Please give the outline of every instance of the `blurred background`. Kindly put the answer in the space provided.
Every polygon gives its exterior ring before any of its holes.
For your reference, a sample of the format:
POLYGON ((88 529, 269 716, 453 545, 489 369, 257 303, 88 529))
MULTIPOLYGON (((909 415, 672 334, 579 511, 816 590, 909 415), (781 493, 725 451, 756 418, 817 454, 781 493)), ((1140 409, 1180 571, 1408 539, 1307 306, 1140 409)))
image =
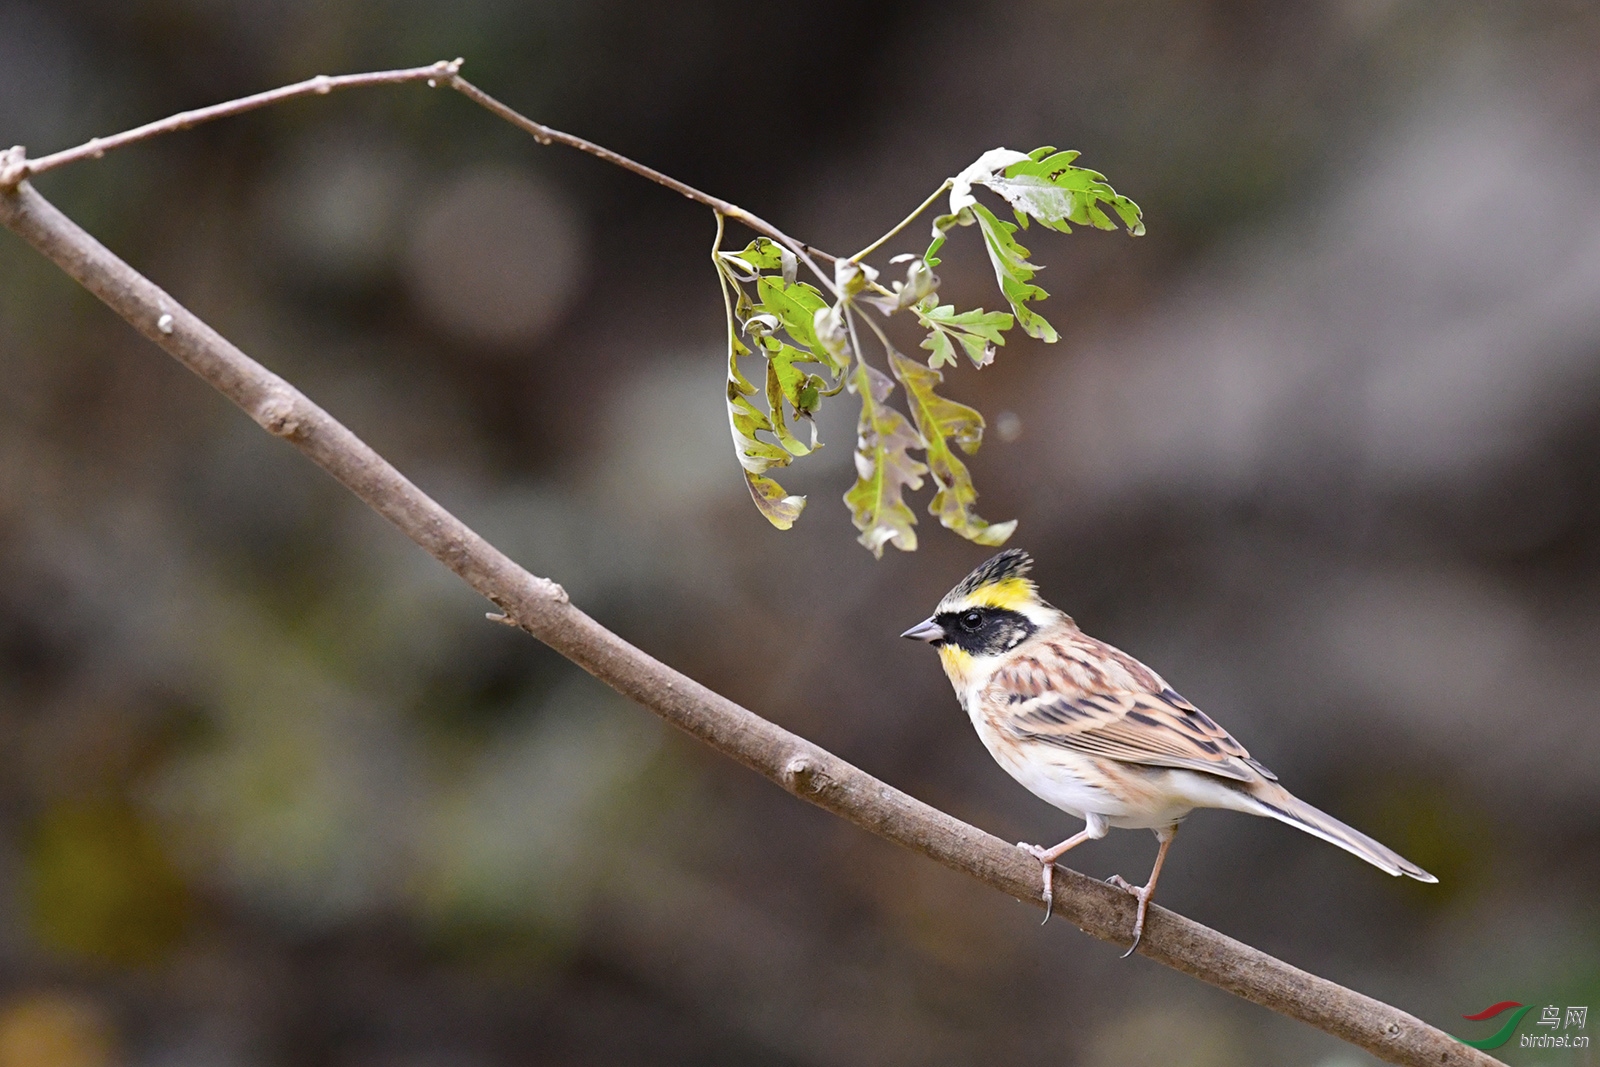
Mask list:
MULTIPOLYGON (((1016 518, 1046 594, 1092 632, 1150 662, 1300 793, 1439 874, 1438 887, 1396 881, 1305 834, 1233 814, 1198 813, 1175 844, 1160 901, 1249 943, 1472 1037, 1463 1015, 1500 1000, 1600 1007, 1600 17, 1591 3, 1125 0, 774 5, 398 0, 329 5, 298 0, 0 0, 0 142, 41 154, 165 115, 308 77, 466 57, 465 75, 514 106, 744 205, 820 248, 850 253, 988 147, 1070 146, 1144 206, 1150 235, 1032 233, 1059 345, 1013 340, 990 369, 954 368, 947 391, 1005 423, 972 463, 987 519, 1016 518)), ((0 238, 0 1067, 498 1067, 515 1064, 933 1065, 1030 1061, 1108 1067, 1371 1063, 1363 1053, 1079 933, 822 813, 669 730, 523 635, 484 622, 486 604, 283 444, 266 435, 9 234, 0 238)), ((896 637, 987 552, 921 520, 922 550, 875 560, 855 544, 845 505, 854 423, 846 401, 823 411, 824 451, 781 479, 811 503, 792 533, 771 529, 746 498, 722 414, 722 314, 704 209, 591 158, 536 144, 454 94, 401 86, 300 101, 139 146, 41 178, 39 190, 255 357, 293 380, 481 532, 632 642, 892 783, 1008 840, 1059 841, 1078 826, 1006 778, 979 745, 929 650, 896 637)), ((994 307, 993 279, 973 231, 957 232, 941 266, 947 296, 994 307)), ((1079 870, 1143 880, 1156 849, 1149 834, 1120 832, 1069 857, 1079 870)), ((1596 1062, 1517 1050, 1511 1063, 1596 1062)), ((885 253, 924 247, 921 224, 885 253)))

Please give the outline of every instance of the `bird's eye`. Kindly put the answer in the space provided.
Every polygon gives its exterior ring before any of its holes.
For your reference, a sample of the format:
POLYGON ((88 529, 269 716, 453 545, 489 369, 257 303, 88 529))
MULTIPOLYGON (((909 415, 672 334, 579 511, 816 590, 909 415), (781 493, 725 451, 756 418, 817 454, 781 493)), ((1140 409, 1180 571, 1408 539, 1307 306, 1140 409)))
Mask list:
POLYGON ((962 615, 959 620, 959 624, 963 630, 970 632, 974 632, 981 626, 983 619, 983 614, 977 610, 970 610, 962 615))

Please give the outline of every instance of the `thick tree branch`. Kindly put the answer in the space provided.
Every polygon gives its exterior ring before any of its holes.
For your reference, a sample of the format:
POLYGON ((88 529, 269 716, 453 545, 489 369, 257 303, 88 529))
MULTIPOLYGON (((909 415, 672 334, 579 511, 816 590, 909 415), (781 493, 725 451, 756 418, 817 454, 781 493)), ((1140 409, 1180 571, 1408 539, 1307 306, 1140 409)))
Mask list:
MULTIPOLYGON (((1037 862, 1017 848, 909 796, 677 672, 613 634, 571 604, 561 586, 527 572, 436 503, 345 427, 278 376, 258 364, 94 239, 24 182, 0 191, 0 220, 141 332, 234 402, 268 431, 287 440, 497 606, 515 623, 610 686, 675 725, 804 799, 1020 900, 1040 905, 1037 862)), ((1150 958, 1352 1043, 1392 1063, 1428 1067, 1493 1064, 1499 1062, 1392 1006, 1322 979, 1160 907, 1152 907, 1139 951, 1150 958)), ((1130 940, 1135 904, 1128 894, 1065 868, 1055 876, 1056 913, 1093 936, 1116 943, 1130 940)))

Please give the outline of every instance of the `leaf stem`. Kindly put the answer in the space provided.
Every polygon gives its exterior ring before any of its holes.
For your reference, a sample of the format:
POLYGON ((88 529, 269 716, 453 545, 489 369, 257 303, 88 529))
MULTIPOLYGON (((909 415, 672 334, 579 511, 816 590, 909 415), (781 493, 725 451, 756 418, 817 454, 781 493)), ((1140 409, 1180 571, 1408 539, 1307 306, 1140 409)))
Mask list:
POLYGON ((877 336, 887 355, 898 352, 892 345, 883 329, 868 315, 863 315, 862 319, 877 336))
POLYGON ((857 365, 866 366, 866 360, 858 338, 853 307, 851 301, 844 301, 842 307, 850 338, 850 342, 857 365))
POLYGON ((901 222, 871 244, 849 258, 849 262, 858 263, 891 239, 911 223, 952 186, 952 179, 947 179, 941 185, 901 222))
POLYGON ((716 230, 711 256, 713 264, 716 269, 725 308, 725 315, 728 331, 730 355, 730 362, 733 358, 734 344, 736 337, 733 307, 728 290, 729 281, 718 256, 725 227, 725 218, 722 212, 714 210, 716 230))

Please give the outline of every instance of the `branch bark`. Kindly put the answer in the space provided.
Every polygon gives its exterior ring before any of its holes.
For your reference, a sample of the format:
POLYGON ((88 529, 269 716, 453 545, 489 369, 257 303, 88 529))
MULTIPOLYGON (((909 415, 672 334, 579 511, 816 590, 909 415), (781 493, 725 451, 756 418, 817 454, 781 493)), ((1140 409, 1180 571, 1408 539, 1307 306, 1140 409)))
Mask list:
MULTIPOLYGON (((281 378, 257 363, 70 220, 24 181, 0 190, 0 220, 138 330, 244 410, 267 431, 289 442, 503 611, 508 619, 624 695, 787 790, 869 831, 1039 907, 1037 862, 1017 848, 909 796, 663 664, 604 628, 571 603, 560 585, 527 572, 435 502, 344 426, 281 378)), ((1158 906, 1151 906, 1140 954, 1347 1041, 1391 1063, 1425 1067, 1485 1067, 1499 1062, 1396 1008, 1316 976, 1158 906)), ((1055 879, 1056 913, 1093 936, 1118 944, 1130 940, 1135 905, 1130 895, 1074 871, 1059 869, 1055 879)))

